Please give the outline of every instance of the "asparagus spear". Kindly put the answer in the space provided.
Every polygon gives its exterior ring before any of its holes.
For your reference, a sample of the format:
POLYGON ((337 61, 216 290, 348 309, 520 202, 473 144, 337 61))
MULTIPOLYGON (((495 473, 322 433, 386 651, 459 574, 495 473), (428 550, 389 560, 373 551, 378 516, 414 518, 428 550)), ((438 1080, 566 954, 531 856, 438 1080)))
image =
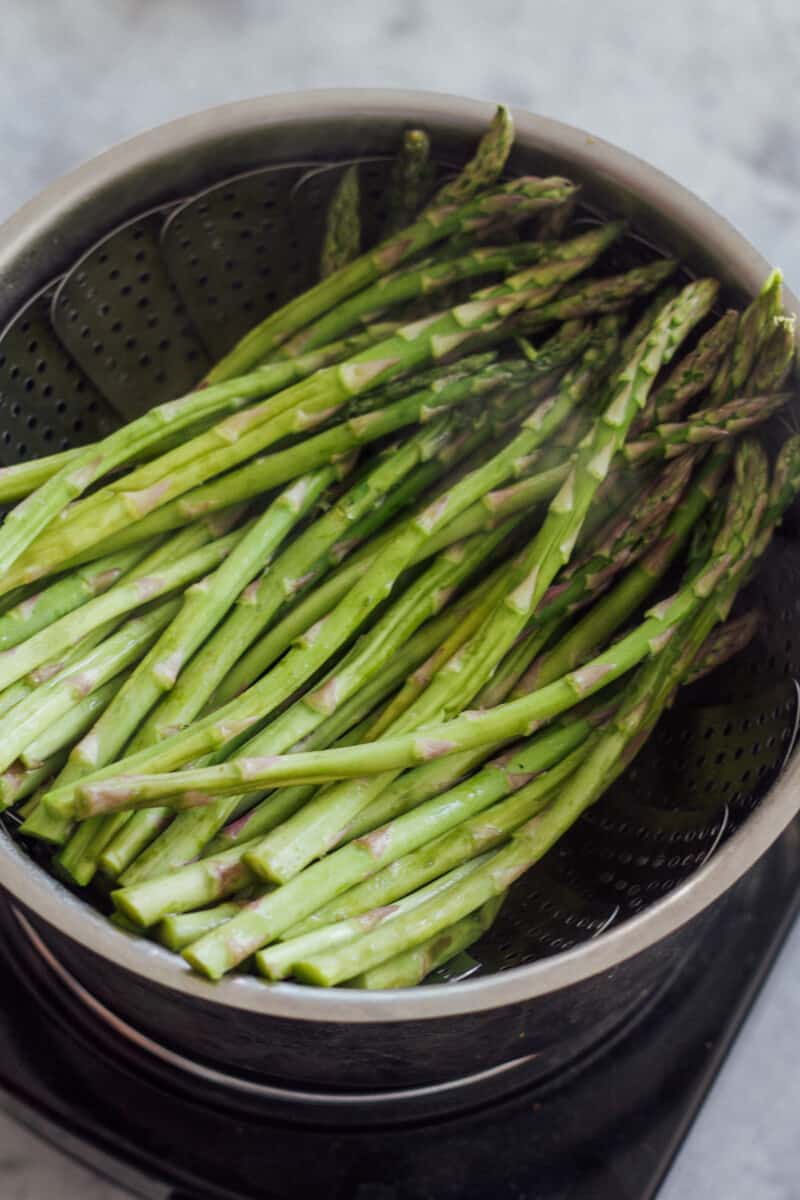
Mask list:
POLYGON ((686 408, 694 398, 710 386, 733 343, 738 325, 738 313, 729 309, 699 340, 697 346, 678 362, 664 383, 654 392, 634 429, 634 434, 661 422, 675 420, 686 408))
POLYGON ((774 319, 771 330, 764 342, 744 390, 747 395, 756 395, 781 390, 785 385, 791 373, 795 357, 795 318, 778 317, 774 319))
POLYGON ((39 538, 28 554, 0 586, 8 590, 19 582, 27 582, 31 569, 40 575, 127 525, 133 516, 143 516, 213 476, 239 464, 280 439, 308 429, 313 424, 332 415, 355 396, 375 389, 378 385, 425 363, 505 337, 504 318, 520 307, 542 303, 564 280, 586 268, 593 256, 589 253, 572 261, 532 267, 471 302, 401 329, 398 334, 336 367, 327 368, 266 402, 223 422, 150 466, 164 472, 156 481, 149 474, 147 486, 134 489, 129 476, 113 489, 106 489, 89 503, 88 514, 77 506, 73 516, 60 526, 57 538, 39 538))
MULTIPOLYGON (((392 453, 283 553, 252 589, 243 596, 235 609, 191 665, 184 679, 168 702, 162 706, 136 747, 185 725, 200 711, 215 689, 284 603, 297 592, 328 549, 347 536, 350 528, 399 483, 417 462, 431 459, 446 449, 445 435, 450 426, 438 424, 424 429, 398 452, 392 453)), ((517 376, 517 365, 512 363, 508 367, 492 364, 485 371, 450 388, 432 389, 414 400, 422 406, 437 404, 436 397, 456 390, 463 400, 505 383, 513 383, 517 376)))
POLYGON ((560 178, 523 177, 462 203, 435 200, 414 223, 290 302, 253 329, 209 372, 208 382, 216 383, 241 374, 255 363, 266 360, 271 353, 292 335, 345 300, 429 247, 461 231, 471 231, 493 223, 499 216, 514 222, 561 202, 573 192, 575 186, 560 178))
POLYGON ((434 170, 430 158, 430 140, 426 132, 420 129, 408 129, 404 135, 402 145, 393 165, 387 199, 387 217, 385 229, 385 237, 396 234, 416 217, 427 197, 433 183, 434 170))
POLYGON ((63 749, 67 751, 93 724, 97 718, 108 706, 120 686, 120 678, 116 677, 102 687, 79 700, 63 717, 48 728, 24 749, 20 756, 23 763, 28 769, 36 767, 63 749))
POLYGON ((107 682, 137 659, 152 643, 177 610, 178 600, 164 602, 145 616, 131 619, 115 634, 34 692, 29 699, 21 701, 5 718, 0 726, 2 745, 0 752, 0 771, 5 771, 31 742, 40 737, 50 724, 66 714, 75 703, 107 682))
POLYGON ((326 223, 320 261, 320 278, 324 279, 357 258, 361 248, 361 227, 360 206, 361 202, 358 165, 353 164, 345 170, 330 202, 326 216, 326 223))
POLYGON ((429 214, 437 211, 440 207, 463 203, 493 184, 501 175, 513 146, 514 130, 512 117, 506 106, 498 105, 489 127, 480 140, 474 156, 468 161, 456 177, 439 188, 425 211, 429 214))
POLYGON ((189 913, 171 915, 164 918, 159 925, 157 933, 160 941, 169 949, 178 952, 204 934, 216 928, 238 913, 243 905, 253 896, 246 888, 236 900, 227 901, 189 913))
POLYGON ((769 335, 774 317, 778 315, 780 304, 781 278, 779 271, 772 271, 759 294, 739 316, 735 338, 721 367, 713 379, 710 389, 710 399, 713 405, 724 403, 742 390, 764 342, 769 335))
MULTIPOLYGON (((501 849, 465 881, 391 922, 368 933, 357 941, 294 964, 295 974, 304 981, 332 986, 425 941, 508 888, 513 881, 532 866, 574 822, 583 811, 600 796, 638 750, 684 676, 712 624, 719 619, 719 600, 711 599, 691 618, 685 631, 679 628, 671 647, 640 669, 610 730, 600 738, 553 804, 522 826, 505 849, 501 849)), ((210 960, 207 947, 217 943, 221 930, 185 951, 187 959, 205 964, 210 960), (206 947, 197 959, 198 947, 206 947)), ((755 513, 757 527, 759 508, 754 504, 750 516, 755 513)))
POLYGON ((90 599, 106 591, 128 571, 142 560, 155 547, 155 539, 138 543, 130 549, 98 559, 70 573, 43 591, 33 595, 5 613, 0 619, 0 651, 7 650, 30 637, 90 599))
MULTIPOLYGON (((284 928, 315 911, 326 900, 378 869, 380 865, 419 845, 491 802, 491 786, 512 788, 515 773, 513 758, 511 769, 498 765, 483 789, 472 793, 469 780, 459 793, 433 799, 393 822, 385 836, 356 840, 269 895, 273 900, 264 919, 263 900, 254 905, 252 922, 263 926, 265 920, 285 920, 284 928)), ((231 893, 226 889, 254 882, 247 851, 257 845, 246 842, 233 849, 137 885, 125 887, 113 894, 115 906, 133 921, 145 927, 156 922, 169 912, 187 911, 231 893)), ((518 771, 531 772, 559 763, 565 754, 588 735, 589 722, 579 722, 576 729, 570 726, 540 734, 527 749, 518 771)))
POLYGON ((715 441, 732 434, 738 434, 763 422, 792 400, 792 392, 778 392, 773 394, 734 399, 714 409, 707 409, 693 413, 687 421, 680 423, 667 423, 654 426, 637 440, 629 442, 622 450, 623 457, 632 464, 657 457, 669 458, 682 452, 687 445, 697 445, 715 441))
MULTIPOLYGON (((8 809, 29 797, 33 797, 38 788, 56 775, 62 766, 66 756, 64 751, 59 751, 51 758, 32 768, 26 768, 19 762, 15 763, 6 771, 0 774, 0 811, 8 809)), ((20 815, 27 816, 25 806, 21 806, 20 815)))
POLYGON ((94 811, 151 805, 171 796, 175 806, 205 804, 215 795, 286 784, 368 776, 492 742, 502 742, 524 733, 532 723, 550 719, 611 683, 667 643, 682 620, 691 615, 728 569, 730 555, 729 544, 737 536, 742 517, 734 513, 717 539, 717 546, 711 560, 672 596, 658 604, 638 627, 590 662, 530 694, 485 712, 469 713, 419 732, 401 735, 356 747, 258 759, 244 758, 209 768, 86 783, 75 797, 56 798, 53 810, 90 816, 94 811))
POLYGON ((746 612, 739 617, 727 621, 711 633, 700 649, 692 664, 685 681, 688 684, 695 682, 716 669, 732 658, 748 645, 763 621, 763 615, 757 608, 746 612))
POLYGON ((506 898, 501 894, 425 942, 390 959, 348 981, 350 987, 368 990, 398 989, 416 986, 439 967, 445 965, 480 939, 492 925, 506 898))
MULTIPOLYGON (((288 748, 315 729, 385 663, 390 662, 392 657, 429 613, 437 611, 460 581, 472 573, 504 536, 503 530, 489 538, 479 539, 475 544, 445 555, 388 611, 362 643, 336 665, 335 671, 315 691, 300 698, 277 719, 247 744, 251 752, 258 753, 288 748)), ((125 877, 125 882, 145 877, 191 859, 231 816, 239 801, 235 799, 210 806, 199 812, 183 814, 125 877)))
POLYGON ((161 568, 158 574, 145 573, 140 569, 109 590, 64 616, 19 645, 0 653, 0 687, 6 687, 52 657, 60 645, 71 645, 98 627, 150 601, 189 584, 223 561, 247 530, 245 526, 161 568))
MULTIPOLYGON (((396 904, 375 909, 354 918, 318 928, 296 938, 272 945, 258 954, 256 964, 261 974, 274 981, 289 976, 294 961, 323 949, 345 944, 355 939, 366 930, 414 908, 437 895, 451 885, 468 876, 484 858, 482 857, 458 866, 426 886, 405 896, 396 904)), ((200 930, 193 942, 211 930, 200 930)), ((187 941, 174 948, 181 950, 192 943, 187 941)), ((235 911, 228 914, 227 920, 239 914, 235 911)))
POLYGON ((673 514, 656 546, 626 574, 624 578, 579 621, 573 625, 559 642, 521 678, 512 694, 512 698, 520 697, 559 678, 584 661, 638 610, 660 581, 687 541, 698 520, 708 507, 721 483, 730 459, 730 447, 723 444, 706 461, 677 511, 673 514))
POLYGON ((522 267, 533 265, 556 267, 558 263, 580 260, 589 255, 594 259, 620 236, 625 227, 623 222, 612 222, 563 243, 525 243, 509 246, 475 248, 468 253, 442 262, 426 262, 386 276, 352 297, 296 335, 282 347, 281 355, 292 356, 324 346, 346 333, 360 322, 373 320, 395 306, 423 297, 430 297, 440 290, 472 277, 497 273, 507 275, 522 267))

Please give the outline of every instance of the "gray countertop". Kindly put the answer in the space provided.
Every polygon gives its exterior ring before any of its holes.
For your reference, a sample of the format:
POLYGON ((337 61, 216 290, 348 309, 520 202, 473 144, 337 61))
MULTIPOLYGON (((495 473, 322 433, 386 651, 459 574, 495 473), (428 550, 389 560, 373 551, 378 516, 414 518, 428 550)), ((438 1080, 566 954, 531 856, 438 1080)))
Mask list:
MULTIPOLYGON (((686 184, 732 221, 798 288, 800 281, 800 16, 797 0, 726 3, 721 0, 670 0, 670 4, 634 4, 627 0, 495 0, 491 5, 469 0, 294 0, 6 0, 0 49, 0 220, 46 183, 111 143, 181 114, 252 94, 322 86, 389 86, 433 89, 510 102, 573 123, 633 151, 686 184)), ((800 931, 794 932, 663 1189, 661 1199, 797 1200, 800 1150, 796 1134, 800 1095, 800 1039, 795 1034, 800 985, 800 931)), ((88 1175, 0 1115, 0 1197, 4 1200, 122 1200, 122 1192, 88 1175)))

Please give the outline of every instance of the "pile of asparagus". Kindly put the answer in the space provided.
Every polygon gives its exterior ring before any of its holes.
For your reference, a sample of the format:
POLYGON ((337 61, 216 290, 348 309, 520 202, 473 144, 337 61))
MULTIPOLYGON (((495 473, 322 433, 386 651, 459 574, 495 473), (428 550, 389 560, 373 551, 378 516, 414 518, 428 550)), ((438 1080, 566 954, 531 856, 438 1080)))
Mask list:
POLYGON ((318 284, 260 322, 191 394, 160 406, 96 444, 0 471, 0 501, 11 505, 0 531, 0 808, 19 813, 18 835, 50 844, 54 872, 110 901, 118 925, 153 933, 211 980, 252 965, 266 978, 370 989, 414 985, 485 933, 513 882, 534 866, 630 763, 681 686, 723 663, 753 636, 755 614, 728 615, 800 485, 800 438, 789 437, 773 463, 749 431, 787 403, 794 357, 793 323, 782 314, 777 274, 745 310, 719 312, 713 279, 674 283, 677 264, 664 258, 617 275, 604 268, 604 255, 625 233, 623 223, 574 225, 575 185, 562 177, 501 180, 514 133, 501 108, 464 170, 437 187, 426 134, 410 130, 395 160, 384 241, 362 253, 358 174, 346 172, 328 213, 318 284))

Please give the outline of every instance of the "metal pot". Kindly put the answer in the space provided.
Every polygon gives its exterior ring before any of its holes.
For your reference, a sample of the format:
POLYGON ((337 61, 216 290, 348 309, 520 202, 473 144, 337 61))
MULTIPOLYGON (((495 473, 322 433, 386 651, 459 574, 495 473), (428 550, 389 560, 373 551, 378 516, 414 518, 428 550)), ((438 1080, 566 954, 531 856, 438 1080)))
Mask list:
MULTIPOLYGON (((239 977, 212 986, 190 973, 181 960, 154 944, 127 936, 40 868, 12 837, 0 832, 0 879, 42 955, 128 1027, 188 1060, 262 1083, 345 1092, 428 1087, 494 1070, 525 1057, 542 1076, 562 1066, 646 1007, 711 924, 724 936, 725 895, 793 821, 800 803, 799 763, 788 761, 796 710, 794 630, 798 544, 789 518, 757 586, 770 618, 745 664, 714 677, 710 691, 696 692, 669 718, 635 784, 621 787, 575 833, 560 882, 538 872, 474 959, 486 969, 467 979, 400 992, 367 994, 344 988, 324 991, 239 977), (674 808, 702 814, 694 823, 661 802, 668 792, 674 808), (760 788, 741 780, 749 763, 760 788), (676 745, 686 768, 675 773, 676 745), (606 914, 617 918, 596 937, 606 914), (642 798, 643 778, 654 795, 642 798)), ((197 237, 215 221, 214 198, 248 196, 268 165, 316 162, 376 156, 376 171, 410 122, 426 126, 443 161, 463 161, 491 115, 488 105, 444 95, 387 91, 323 91, 237 103, 174 122, 109 151, 45 190, 0 230, 0 326, 10 323, 0 347, 18 346, 25 311, 41 323, 46 317, 76 364, 70 378, 86 382, 70 398, 95 425, 145 392, 150 399, 175 389, 214 343, 214 322, 189 285, 198 265, 174 255, 183 215, 194 220, 191 237, 180 236, 176 247, 197 258, 197 237), (185 308, 177 336, 195 348, 154 374, 148 354, 114 358, 94 328, 106 319, 107 341, 122 337, 137 304, 141 315, 148 305, 108 282, 116 253, 155 221, 163 240, 148 243, 150 258, 160 250, 185 308), (231 178, 234 182, 170 216, 168 235, 160 230, 171 206, 231 178), (122 308, 121 330, 103 312, 106 287, 112 312, 122 308), (50 306, 49 284, 66 273, 50 306), (83 302, 88 336, 75 317, 83 302)), ((519 112, 512 171, 560 172, 582 182, 586 203, 605 214, 630 216, 639 235, 681 257, 691 270, 716 274, 741 301, 756 292, 768 265, 723 219, 669 178, 619 149, 557 122, 519 112)), ((35 391, 25 412, 47 416, 54 401, 35 391)), ((53 422, 73 419, 63 406, 53 408, 53 422)), ((239 220, 237 237, 253 214, 242 209, 239 220)), ((9 429, 8 403, 0 411, 4 427, 9 429)))

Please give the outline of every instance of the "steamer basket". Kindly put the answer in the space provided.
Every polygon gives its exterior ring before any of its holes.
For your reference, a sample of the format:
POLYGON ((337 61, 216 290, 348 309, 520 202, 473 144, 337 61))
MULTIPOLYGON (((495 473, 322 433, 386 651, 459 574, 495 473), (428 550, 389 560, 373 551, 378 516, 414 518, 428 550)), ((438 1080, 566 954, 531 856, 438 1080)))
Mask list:
MULTIPOLYGON (((179 958, 117 930, 33 862, 35 848, 15 842, 13 816, 0 837, 0 880, 20 907, 27 941, 131 1028, 190 1061, 265 1085, 323 1089, 333 1102, 346 1089, 414 1089, 479 1075, 525 1057, 542 1077, 572 1061, 644 1010, 710 924, 724 931, 726 893, 784 830, 798 808, 797 765, 789 760, 796 732, 800 670, 800 557, 796 513, 789 514, 748 597, 766 612, 760 632, 745 654, 681 696, 633 767, 539 867, 517 885, 490 935, 427 986, 404 993, 323 992, 240 977, 213 986, 189 974, 179 958)), ((0 230, 0 456, 2 465, 94 439, 121 421, 185 390, 257 320, 314 280, 325 207, 344 165, 360 162, 366 238, 376 237, 390 157, 404 128, 419 122, 431 132, 441 176, 465 159, 491 114, 488 106, 446 96, 367 91, 318 93, 251 101, 187 118, 114 149, 50 188, 0 230)), ((731 301, 744 303, 761 284, 768 266, 724 221, 670 180, 628 155, 568 127, 520 112, 511 172, 563 173, 583 182, 582 222, 622 214, 632 218, 632 233, 615 253, 614 270, 651 257, 655 250, 678 253, 690 274, 708 271, 722 279, 731 301)), ((775 447, 796 415, 791 412, 765 434, 775 447)))

